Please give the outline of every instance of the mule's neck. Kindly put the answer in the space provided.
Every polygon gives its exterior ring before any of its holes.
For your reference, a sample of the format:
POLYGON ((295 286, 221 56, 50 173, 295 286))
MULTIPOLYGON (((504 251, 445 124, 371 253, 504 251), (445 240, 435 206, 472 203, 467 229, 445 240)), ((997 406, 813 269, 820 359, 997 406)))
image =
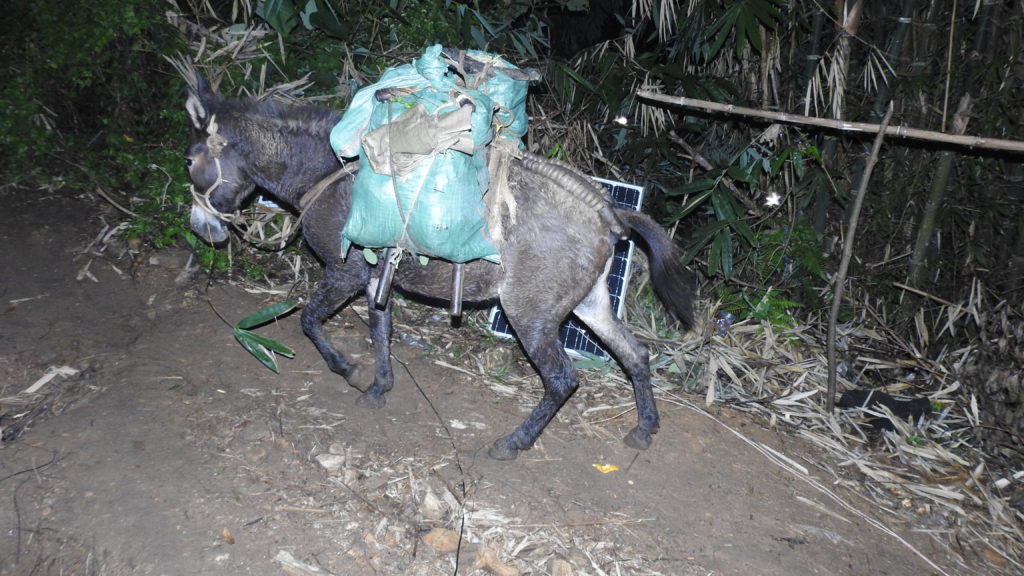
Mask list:
POLYGON ((260 186, 281 202, 295 209, 299 208, 299 201, 317 183, 341 168, 341 164, 334 154, 329 143, 329 131, 320 134, 303 131, 286 130, 270 135, 258 142, 254 142, 250 151, 249 166, 250 177, 260 186))

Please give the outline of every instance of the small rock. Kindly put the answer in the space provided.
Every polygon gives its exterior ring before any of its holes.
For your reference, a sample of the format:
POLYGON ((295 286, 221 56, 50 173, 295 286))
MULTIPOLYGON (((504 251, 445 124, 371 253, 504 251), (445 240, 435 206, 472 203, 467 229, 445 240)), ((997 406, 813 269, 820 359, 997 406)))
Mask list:
POLYGON ((548 570, 551 576, 576 576, 576 573, 572 565, 567 561, 561 558, 553 558, 550 563, 549 570, 548 570))
POLYGON ((448 529, 438 527, 433 529, 422 537, 424 542, 440 552, 453 552, 458 549, 460 538, 460 534, 448 529))
POLYGON ((419 513, 426 519, 436 521, 442 520, 446 514, 445 507, 441 499, 436 496, 433 491, 428 488, 419 507, 419 513))
POLYGON ((316 456, 315 458, 320 465, 329 473, 335 473, 343 467, 345 462, 345 458, 343 454, 323 453, 316 456))
POLYGON ((472 567, 473 570, 479 569, 483 569, 496 576, 520 576, 521 572, 518 568, 504 562, 489 548, 485 546, 481 546, 476 559, 472 567))
POLYGON ((255 465, 261 463, 267 457, 268 453, 267 449, 263 445, 258 444, 247 446, 244 452, 244 460, 250 465, 255 465))

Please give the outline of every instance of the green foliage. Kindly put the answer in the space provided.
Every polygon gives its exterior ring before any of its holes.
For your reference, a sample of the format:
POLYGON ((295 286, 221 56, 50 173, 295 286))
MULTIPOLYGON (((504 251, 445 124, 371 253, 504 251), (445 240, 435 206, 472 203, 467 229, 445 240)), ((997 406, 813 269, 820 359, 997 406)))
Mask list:
POLYGON ((756 249, 747 255, 747 276, 750 281, 742 285, 726 285, 720 289, 719 294, 723 301, 723 308, 743 319, 750 318, 760 321, 766 321, 776 326, 791 327, 795 325, 794 308, 817 309, 823 304, 817 294, 816 287, 825 283, 823 255, 817 237, 807 222, 799 221, 793 224, 780 219, 770 219, 764 223, 764 228, 757 234, 756 249))
POLYGON ((162 7, 142 0, 102 0, 86 3, 57 0, 50 2, 16 2, 5 16, 2 30, 5 40, 0 52, 7 80, 0 87, 0 147, 6 152, 2 178, 6 181, 43 177, 42 170, 66 172, 68 184, 86 189, 100 188, 138 215, 126 230, 131 237, 142 237, 159 247, 180 241, 188 226, 182 205, 189 201, 181 158, 184 134, 177 127, 184 126, 184 113, 181 109, 182 83, 168 74, 161 53, 172 53, 181 48, 176 32, 167 23, 162 7))
POLYGON ((701 55, 706 59, 712 59, 719 55, 721 49, 729 38, 733 39, 733 48, 737 58, 741 58, 747 45, 757 52, 762 52, 763 44, 760 28, 762 26, 773 31, 781 19, 778 7, 784 4, 781 0, 745 0, 731 3, 728 7, 712 24, 706 33, 706 39, 711 43, 700 45, 701 55))
POLYGON ((193 251, 196 256, 200 266, 209 273, 220 272, 226 271, 230 269, 230 261, 227 254, 206 243, 198 238, 189 230, 184 230, 181 234, 186 243, 193 251))
POLYGON ((294 357, 294 351, 279 342, 252 332, 251 329, 258 327, 271 321, 288 312, 297 305, 293 302, 282 302, 261 309, 239 321, 233 328, 233 334, 237 341, 266 367, 275 372, 279 372, 276 360, 275 353, 290 358, 294 357))

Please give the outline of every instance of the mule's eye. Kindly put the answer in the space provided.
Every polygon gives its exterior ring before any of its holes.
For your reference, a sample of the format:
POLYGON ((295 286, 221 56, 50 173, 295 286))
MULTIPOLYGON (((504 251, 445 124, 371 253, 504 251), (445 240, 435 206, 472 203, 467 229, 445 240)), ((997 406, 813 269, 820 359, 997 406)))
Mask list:
POLYGON ((189 157, 186 157, 185 160, 186 167, 191 167, 193 164, 193 159, 189 157))

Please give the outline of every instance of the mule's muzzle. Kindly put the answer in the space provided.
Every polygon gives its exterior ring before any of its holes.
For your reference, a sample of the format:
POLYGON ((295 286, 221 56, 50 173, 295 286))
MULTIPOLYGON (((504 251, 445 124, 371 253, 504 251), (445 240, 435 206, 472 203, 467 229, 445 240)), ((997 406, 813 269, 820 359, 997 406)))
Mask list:
POLYGON ((195 205, 193 205, 190 218, 190 226, 193 232, 202 239, 211 244, 216 246, 224 243, 228 240, 229 232, 227 224, 223 221, 195 205))

